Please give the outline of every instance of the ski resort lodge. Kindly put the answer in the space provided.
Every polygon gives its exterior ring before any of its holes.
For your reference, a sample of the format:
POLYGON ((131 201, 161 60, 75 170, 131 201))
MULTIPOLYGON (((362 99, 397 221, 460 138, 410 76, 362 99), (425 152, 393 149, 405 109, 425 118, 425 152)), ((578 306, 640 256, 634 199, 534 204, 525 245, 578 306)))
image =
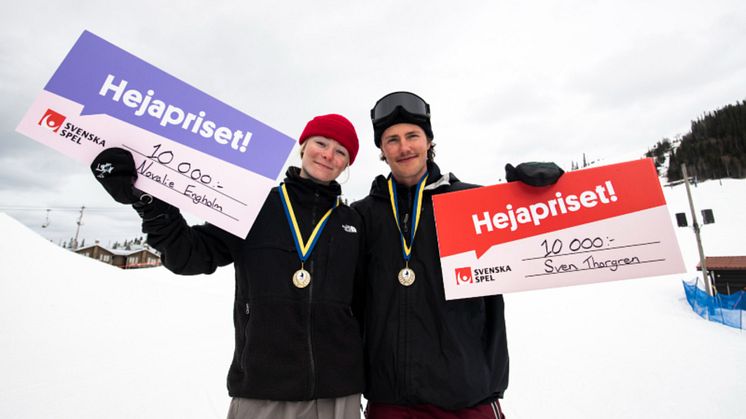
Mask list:
MULTIPOLYGON (((714 256, 705 258, 705 262, 712 283, 716 288, 718 293, 730 295, 739 291, 746 291, 746 256, 714 256)), ((701 265, 697 264, 697 270, 701 271, 701 265)))
POLYGON ((74 252, 123 269, 139 268, 161 266, 160 254, 154 249, 142 246, 132 247, 131 250, 119 249, 110 249, 95 243, 94 245, 86 246, 75 250, 74 252))

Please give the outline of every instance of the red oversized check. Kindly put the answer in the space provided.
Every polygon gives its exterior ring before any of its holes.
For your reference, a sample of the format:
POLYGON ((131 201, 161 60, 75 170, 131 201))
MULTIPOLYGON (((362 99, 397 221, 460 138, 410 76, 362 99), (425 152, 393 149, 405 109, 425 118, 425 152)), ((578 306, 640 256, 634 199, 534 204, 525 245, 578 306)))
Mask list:
POLYGON ((672 274, 686 272, 656 170, 650 158, 567 173, 556 184, 546 187, 534 187, 516 182, 433 196, 433 202, 446 298, 454 299, 581 284, 672 274))

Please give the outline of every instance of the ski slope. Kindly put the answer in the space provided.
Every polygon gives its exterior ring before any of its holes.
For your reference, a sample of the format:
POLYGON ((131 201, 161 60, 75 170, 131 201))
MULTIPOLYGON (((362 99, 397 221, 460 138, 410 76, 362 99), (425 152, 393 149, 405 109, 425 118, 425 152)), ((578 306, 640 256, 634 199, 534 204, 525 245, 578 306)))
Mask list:
MULTIPOLYGON (((66 251, 40 237, 5 214, 0 214, 0 351, 0 418, 225 418, 229 401, 224 380, 232 354, 232 316, 233 268, 228 266, 210 276, 178 277, 163 268, 124 271, 66 251)), ((726 419, 744 417, 743 396, 746 392, 746 332, 703 320, 693 313, 686 302, 680 280, 696 278, 697 253, 693 233, 688 229, 676 229, 689 274, 511 294, 505 296, 511 367, 509 388, 502 403, 510 419, 557 418, 651 418, 700 417, 726 419)), ((704 244, 707 255, 746 255, 746 243, 738 238, 746 229, 743 210, 746 199, 746 180, 701 183, 694 190, 697 209, 713 208, 717 224, 703 227, 704 244)), ((671 212, 689 212, 684 187, 664 188, 671 212)))

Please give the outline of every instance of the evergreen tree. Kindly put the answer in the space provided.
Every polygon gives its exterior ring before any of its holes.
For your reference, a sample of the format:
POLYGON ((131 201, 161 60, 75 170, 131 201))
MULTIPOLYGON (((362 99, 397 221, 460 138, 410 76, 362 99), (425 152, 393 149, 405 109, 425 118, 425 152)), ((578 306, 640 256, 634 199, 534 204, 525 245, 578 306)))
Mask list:
MULTIPOLYGON (((669 181, 681 179, 682 175, 680 168, 681 163, 686 163, 691 176, 697 176, 699 180, 714 179, 725 177, 746 178, 746 99, 733 105, 728 105, 713 112, 705 112, 699 119, 691 122, 691 130, 682 137, 676 152, 669 151, 670 162, 667 174, 669 181)), ((667 146, 663 143, 659 143, 659 147, 670 147, 670 141, 667 146)))

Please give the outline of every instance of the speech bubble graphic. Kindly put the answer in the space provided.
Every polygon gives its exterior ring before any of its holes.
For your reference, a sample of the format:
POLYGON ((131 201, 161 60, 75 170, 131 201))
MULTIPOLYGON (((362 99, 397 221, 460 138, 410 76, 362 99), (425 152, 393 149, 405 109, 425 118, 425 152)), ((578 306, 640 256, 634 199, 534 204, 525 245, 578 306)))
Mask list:
POLYGON ((554 185, 546 187, 533 187, 519 182, 497 185, 433 196, 433 201, 440 253, 442 257, 473 251, 478 259, 495 245, 570 227, 614 217, 624 214, 664 205, 665 200, 656 175, 652 159, 642 159, 637 161, 567 173, 554 185))
POLYGON ((45 87, 48 91, 83 105, 82 115, 105 114, 235 165, 271 179, 278 177, 290 152, 295 144, 295 140, 195 88, 89 32, 85 30, 45 87))

